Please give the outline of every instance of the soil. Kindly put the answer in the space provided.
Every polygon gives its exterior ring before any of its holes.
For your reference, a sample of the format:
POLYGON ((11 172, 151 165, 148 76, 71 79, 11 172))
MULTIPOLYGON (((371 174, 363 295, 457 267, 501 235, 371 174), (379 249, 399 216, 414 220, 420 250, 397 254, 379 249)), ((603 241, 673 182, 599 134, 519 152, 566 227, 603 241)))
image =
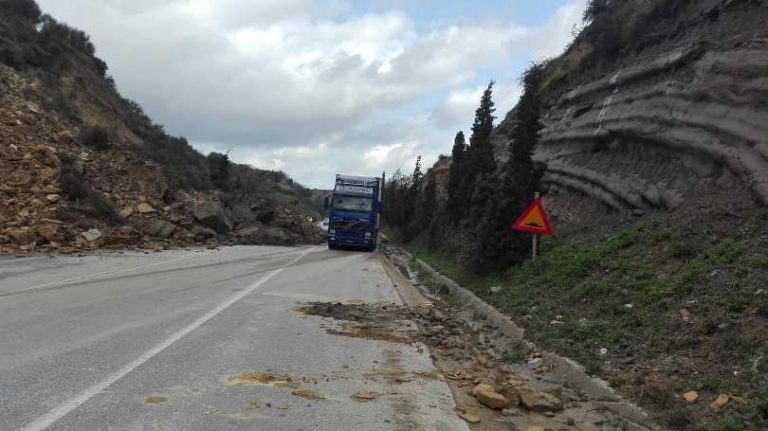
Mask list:
MULTIPOLYGON (((339 324, 325 329, 331 334, 427 345, 438 372, 432 377, 446 382, 451 388, 457 405, 457 414, 469 422, 480 421, 475 424, 470 423, 471 429, 487 431, 530 430, 538 426, 546 430, 622 430, 626 422, 611 412, 603 410, 598 402, 594 402, 578 391, 563 385, 543 366, 530 368, 526 364, 530 361, 536 362, 536 352, 531 352, 519 362, 505 361, 505 348, 516 343, 504 338, 497 329, 475 319, 470 310, 437 302, 411 306, 396 306, 389 304, 312 303, 300 308, 304 313, 337 319, 339 324), (491 409, 480 403, 471 391, 480 383, 487 384, 510 401, 505 409, 491 409), (561 406, 543 407, 536 412, 521 405, 520 394, 524 392, 539 394, 548 394, 560 401, 561 406)), ((402 373, 395 373, 386 377, 395 383, 409 382, 412 377, 402 373)))

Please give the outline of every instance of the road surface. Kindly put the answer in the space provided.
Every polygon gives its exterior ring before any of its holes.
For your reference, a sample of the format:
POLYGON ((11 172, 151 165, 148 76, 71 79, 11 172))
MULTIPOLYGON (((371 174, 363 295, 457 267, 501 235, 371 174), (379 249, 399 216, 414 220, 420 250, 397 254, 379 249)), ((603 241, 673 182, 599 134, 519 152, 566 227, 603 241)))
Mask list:
POLYGON ((435 369, 424 346, 331 335, 324 330, 338 322, 296 311, 298 304, 310 301, 400 301, 396 288, 387 276, 378 253, 331 251, 323 247, 231 247, 213 251, 177 251, 154 254, 133 253, 72 257, 2 258, 0 267, 0 430, 418 430, 467 430, 466 425, 456 418, 450 388, 441 380, 424 378, 397 384, 375 376, 396 370, 426 375, 435 369), (257 382, 247 376, 289 376, 291 383, 257 382), (360 402, 350 397, 356 392, 374 392, 380 394, 374 401, 360 402), (303 389, 324 399, 308 399, 292 394, 303 389))

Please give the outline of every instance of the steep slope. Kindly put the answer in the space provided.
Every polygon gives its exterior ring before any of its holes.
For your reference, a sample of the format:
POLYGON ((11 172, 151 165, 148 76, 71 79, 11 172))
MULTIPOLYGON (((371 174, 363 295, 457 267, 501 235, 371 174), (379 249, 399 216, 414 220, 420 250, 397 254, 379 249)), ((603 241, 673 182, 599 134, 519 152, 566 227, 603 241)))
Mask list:
MULTIPOLYGON (((748 190, 756 202, 768 204, 768 26, 768 6, 766 2, 725 0, 679 1, 621 2, 599 17, 574 42, 565 54, 547 65, 548 79, 544 94, 548 104, 545 114, 545 125, 535 159, 545 165, 555 212, 577 213, 571 202, 583 206, 595 201, 614 211, 642 213, 652 209, 672 210, 698 198, 710 198, 715 194, 743 196, 742 190, 748 190), (609 38, 622 39, 623 48, 614 58, 600 50, 601 40, 609 38), (600 34, 597 24, 622 22, 622 27, 608 27, 609 33, 600 34), (622 32, 640 26, 642 30, 622 32)), ((496 144, 500 158, 507 156, 506 138, 514 116, 511 112, 497 129, 496 144)))
POLYGON ((311 224, 322 211, 313 192, 295 183, 282 172, 264 171, 230 162, 227 155, 213 153, 206 157, 193 149, 184 138, 168 136, 161 126, 152 123, 138 104, 120 96, 104 62, 97 58, 87 35, 42 14, 33 0, 0 0, 0 168, 0 234, 0 251, 58 250, 63 252, 107 246, 116 247, 136 246, 156 249, 181 244, 255 243, 286 244, 322 241, 322 233, 311 224))

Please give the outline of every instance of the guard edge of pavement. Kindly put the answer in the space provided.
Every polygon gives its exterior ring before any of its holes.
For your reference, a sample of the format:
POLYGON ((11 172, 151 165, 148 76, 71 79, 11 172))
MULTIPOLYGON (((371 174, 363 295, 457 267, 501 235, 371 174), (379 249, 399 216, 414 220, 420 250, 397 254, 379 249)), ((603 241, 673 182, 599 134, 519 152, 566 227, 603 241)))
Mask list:
MULTIPOLYGON (((626 400, 617 393, 602 379, 588 375, 583 366, 568 358, 549 352, 537 349, 541 354, 547 366, 565 382, 579 389, 592 398, 605 408, 630 421, 628 425, 630 431, 660 430, 659 426, 653 423, 648 414, 639 407, 626 400)), ((456 298, 460 304, 470 306, 479 314, 496 326, 509 338, 531 343, 524 338, 525 331, 497 309, 476 296, 470 291, 444 275, 410 253, 389 240, 387 246, 395 247, 398 251, 432 275, 435 281, 447 289, 450 295, 456 298)), ((397 266, 388 253, 382 252, 383 256, 395 266, 397 266)))

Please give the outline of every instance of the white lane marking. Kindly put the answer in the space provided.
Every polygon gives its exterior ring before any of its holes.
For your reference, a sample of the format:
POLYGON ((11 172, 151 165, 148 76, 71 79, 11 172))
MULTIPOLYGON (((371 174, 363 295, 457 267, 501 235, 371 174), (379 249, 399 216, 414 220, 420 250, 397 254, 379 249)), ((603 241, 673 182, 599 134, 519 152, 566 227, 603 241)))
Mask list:
POLYGON ((92 278, 108 275, 112 275, 124 272, 156 266, 168 263, 172 263, 198 256, 210 254, 209 252, 196 252, 188 255, 181 256, 177 258, 155 262, 149 264, 129 267, 128 268, 114 269, 98 273, 88 274, 68 279, 55 281, 39 285, 24 288, 7 292, 0 293, 0 295, 6 295, 10 293, 16 293, 43 289, 56 286, 62 286, 72 282, 83 281, 92 278))
POLYGON ((190 333, 237 302, 308 254, 317 248, 309 248, 280 268, 268 273, 244 290, 239 292, 223 302, 213 309, 140 356, 116 372, 109 375, 102 381, 93 385, 78 395, 62 403, 47 413, 25 426, 21 431, 40 431, 44 430, 104 390, 190 333))

